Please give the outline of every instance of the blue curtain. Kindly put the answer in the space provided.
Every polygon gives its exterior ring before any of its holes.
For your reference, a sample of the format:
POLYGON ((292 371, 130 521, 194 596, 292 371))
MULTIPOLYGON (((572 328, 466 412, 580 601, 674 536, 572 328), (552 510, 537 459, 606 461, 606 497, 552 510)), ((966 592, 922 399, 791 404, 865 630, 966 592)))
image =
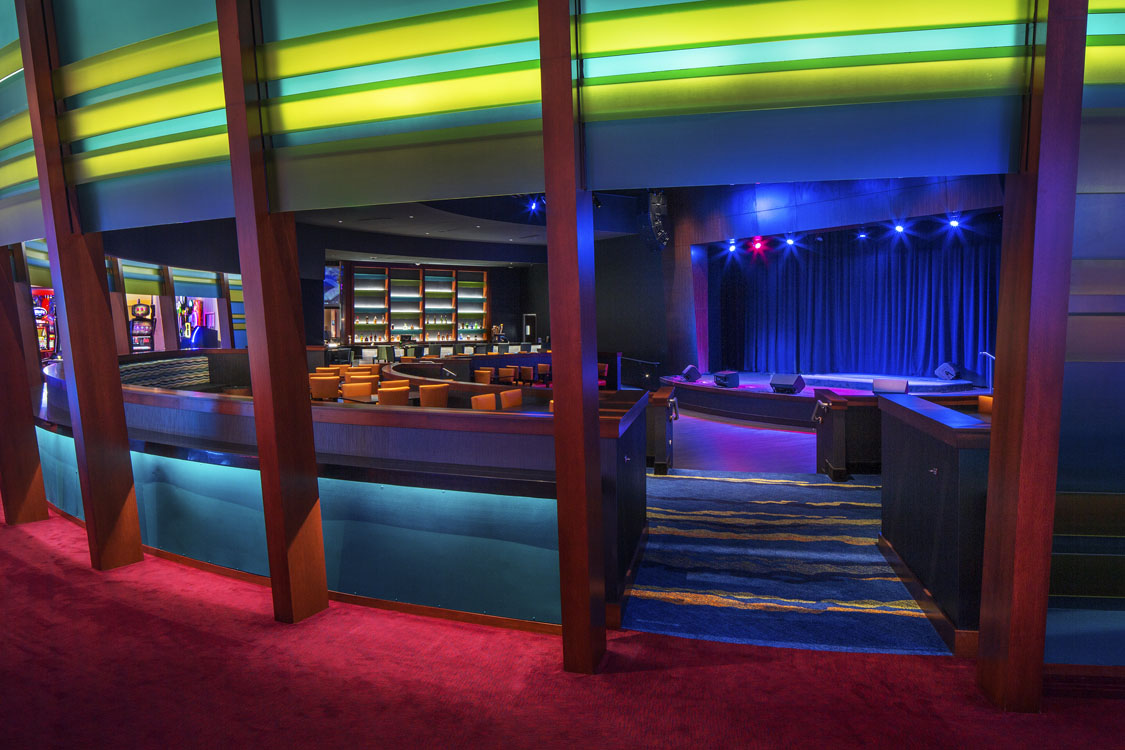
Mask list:
POLYGON ((853 229, 803 236, 792 247, 775 238, 766 238, 762 252, 751 251, 743 241, 733 253, 723 249, 713 253, 710 277, 711 311, 719 313, 719 346, 711 367, 756 372, 840 373, 849 372, 929 377, 941 362, 951 361, 969 372, 984 371, 977 353, 994 350, 1000 242, 1000 214, 992 212, 964 219, 956 230, 943 219, 913 221, 902 234, 887 226, 867 229, 867 239, 858 239, 859 230, 853 229))

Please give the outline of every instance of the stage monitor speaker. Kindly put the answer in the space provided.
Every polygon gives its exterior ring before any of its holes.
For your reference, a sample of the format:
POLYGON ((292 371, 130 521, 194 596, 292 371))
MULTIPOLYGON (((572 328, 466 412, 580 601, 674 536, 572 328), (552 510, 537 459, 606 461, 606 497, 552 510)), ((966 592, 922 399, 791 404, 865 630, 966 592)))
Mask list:
POLYGON ((793 394, 801 392, 805 387, 805 383, 801 375, 797 374, 785 374, 779 373, 772 376, 770 382, 771 389, 774 393, 793 394))
POLYGON ((739 375, 737 371, 721 371, 715 373, 714 377, 716 386, 726 388, 737 388, 739 385, 739 375))
POLYGON ((699 380, 701 376, 700 372, 696 366, 692 365, 688 365, 682 372, 682 378, 687 381, 692 382, 699 380))
POLYGON ((947 380, 952 380, 958 377, 959 371, 956 365, 950 362, 946 362, 938 366, 938 367, 935 371, 935 376, 940 379, 947 380))
POLYGON ((908 380, 904 379, 888 378, 873 378, 872 389, 873 393, 896 394, 906 394, 908 391, 908 380))

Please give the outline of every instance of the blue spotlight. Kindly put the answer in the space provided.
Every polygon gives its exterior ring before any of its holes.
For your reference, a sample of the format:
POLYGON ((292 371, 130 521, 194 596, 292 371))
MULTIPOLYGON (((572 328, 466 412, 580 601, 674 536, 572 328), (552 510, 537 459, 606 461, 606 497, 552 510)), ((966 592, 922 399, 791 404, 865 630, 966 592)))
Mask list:
POLYGON ((955 219, 951 219, 949 223, 950 226, 955 228, 959 226, 959 220, 955 219))
POLYGON ((795 242, 792 238, 788 238, 785 243, 789 246, 794 246, 795 242))
POLYGON ((861 239, 865 239, 867 238, 867 234, 866 232, 862 232, 858 234, 858 238, 861 239))
POLYGON ((895 231, 899 233, 905 232, 904 231, 904 226, 900 224, 899 224, 895 226, 895 231))
POLYGON ((533 198, 529 205, 529 210, 534 213, 538 207, 538 200, 533 198))

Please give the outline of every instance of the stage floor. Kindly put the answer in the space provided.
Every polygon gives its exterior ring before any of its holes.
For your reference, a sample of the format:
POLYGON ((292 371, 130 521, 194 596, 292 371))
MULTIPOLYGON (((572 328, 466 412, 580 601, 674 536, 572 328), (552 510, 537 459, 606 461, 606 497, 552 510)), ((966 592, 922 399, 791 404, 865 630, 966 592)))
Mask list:
MULTIPOLYGON (((940 393, 947 394, 970 393, 976 394, 987 392, 975 386, 968 380, 945 380, 929 377, 909 377, 864 373, 827 373, 823 374, 802 374, 806 388, 797 395, 812 396, 814 388, 831 388, 842 396, 871 394, 873 380, 877 378, 907 379, 909 393, 940 393)), ((721 389, 727 391, 773 392, 770 386, 771 373, 740 372, 738 389, 721 389)), ((690 385, 716 387, 713 374, 707 373, 690 385)), ((671 385, 689 382, 677 376, 661 379, 671 385)))

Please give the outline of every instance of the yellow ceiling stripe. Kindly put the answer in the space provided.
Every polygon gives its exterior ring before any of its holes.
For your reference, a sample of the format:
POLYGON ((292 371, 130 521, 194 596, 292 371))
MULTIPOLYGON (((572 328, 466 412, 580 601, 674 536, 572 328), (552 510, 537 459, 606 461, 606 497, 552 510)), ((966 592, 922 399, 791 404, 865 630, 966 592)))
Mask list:
POLYGON ((3 79, 22 69, 22 56, 19 39, 17 39, 1 48, 0 49, 0 79, 3 79))
POLYGON ((929 0, 847 0, 784 0, 771 2, 725 3, 716 7, 703 3, 676 6, 673 12, 668 6, 655 6, 648 12, 617 12, 585 16, 582 21, 580 39, 583 55, 624 53, 633 50, 660 48, 685 48, 750 40, 798 38, 905 29, 972 26, 990 24, 1027 22, 1029 4, 1024 0, 944 0, 940 4, 929 0))
POLYGON ((264 119, 268 131, 273 134, 418 116, 538 102, 540 98, 540 71, 536 68, 501 72, 478 76, 434 81, 315 97, 271 101, 265 106, 264 119))
POLYGON ((65 112, 60 119, 60 131, 64 141, 68 142, 129 128, 184 116, 221 109, 226 105, 221 75, 217 74, 144 91, 65 112))
POLYGON ((37 178, 37 169, 34 154, 29 153, 0 164, 0 189, 6 188, 37 178))
POLYGON ((0 149, 6 148, 31 138, 32 134, 29 113, 24 111, 6 119, 0 122, 0 149))
POLYGON ((626 83, 590 87, 583 90, 582 106, 586 121, 592 121, 713 112, 733 111, 992 94, 1020 94, 1026 86, 1023 60, 1012 58, 981 59, 865 66, 626 83))
POLYGON ((144 75, 219 57, 219 47, 216 23, 212 22, 156 37, 108 51, 61 67, 54 72, 55 96, 63 98, 144 75))
POLYGON ((1125 11, 1125 3, 1120 0, 1089 0, 1089 12, 1095 12, 1125 11))
POLYGON ((260 51, 261 64, 267 78, 273 80, 376 63, 538 39, 537 4, 526 0, 514 2, 502 2, 461 11, 432 14, 285 40, 267 44, 260 51))
POLYGON ((123 175, 219 160, 229 156, 228 136, 225 132, 205 136, 156 144, 133 149, 108 152, 92 152, 73 155, 68 159, 66 167, 68 184, 80 184, 123 175))
POLYGON ((1093 46, 1086 49, 1085 73, 1084 83, 1089 84, 1118 84, 1125 83, 1125 46, 1093 46))

